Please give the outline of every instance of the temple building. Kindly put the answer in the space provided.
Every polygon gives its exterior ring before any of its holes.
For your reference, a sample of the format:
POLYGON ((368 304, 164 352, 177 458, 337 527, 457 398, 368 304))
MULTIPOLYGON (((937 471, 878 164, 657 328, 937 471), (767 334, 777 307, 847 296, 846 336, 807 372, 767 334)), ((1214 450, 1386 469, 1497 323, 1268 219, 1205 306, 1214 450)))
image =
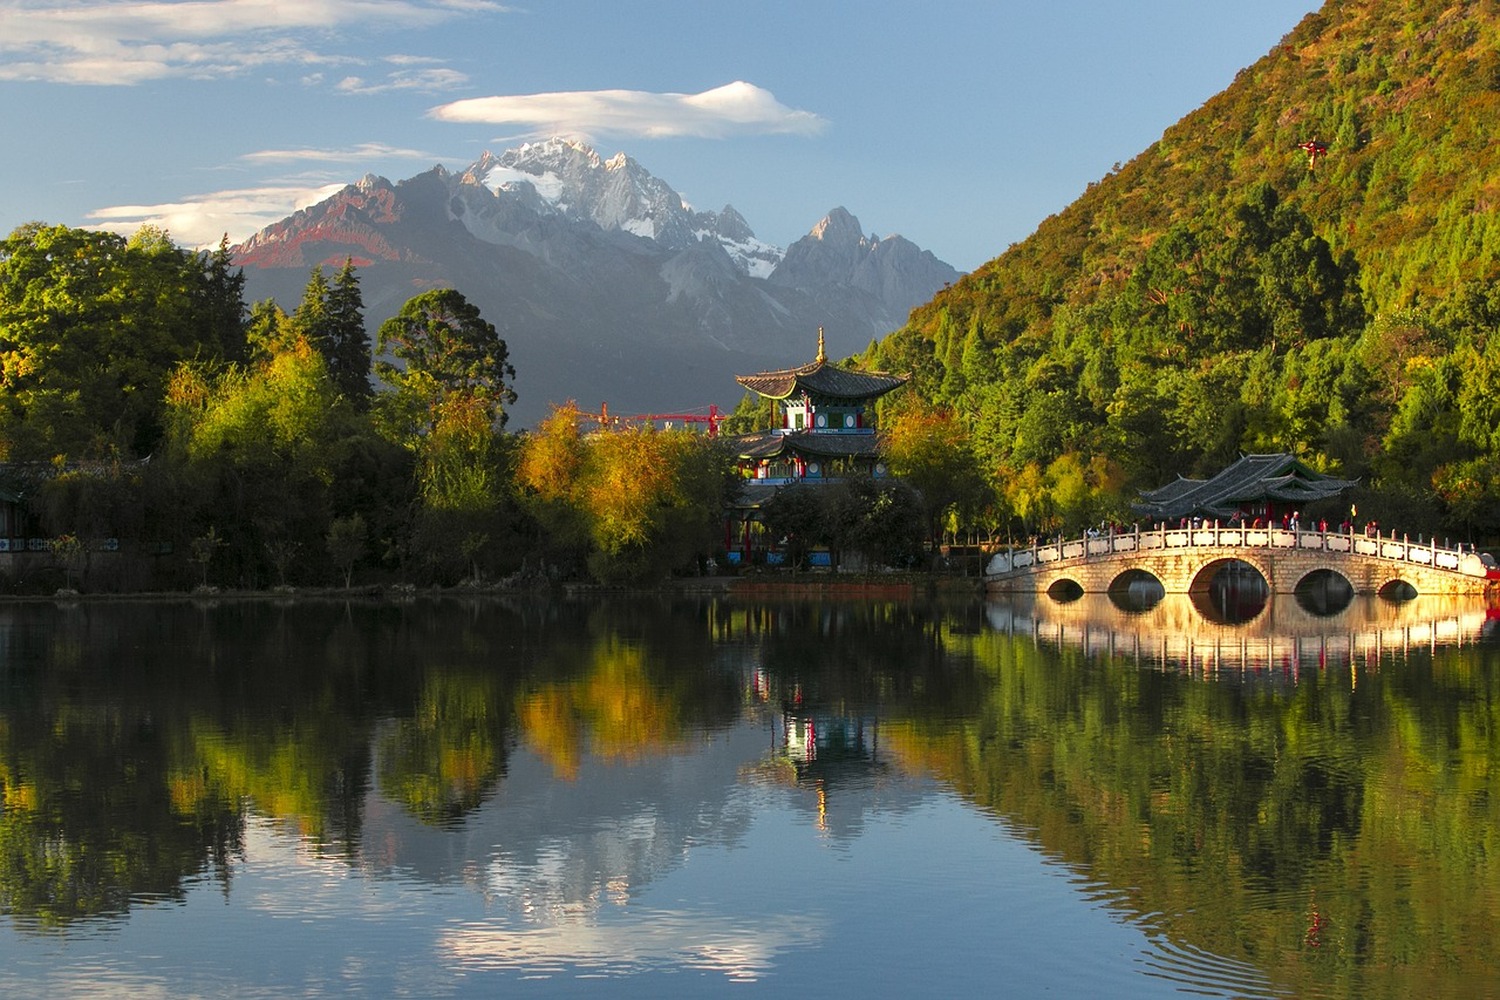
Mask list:
POLYGON ((873 409, 874 400, 907 383, 909 376, 849 369, 828 363, 821 327, 815 360, 799 367, 737 376, 739 384, 762 397, 776 401, 777 427, 737 437, 730 442, 745 484, 740 501, 726 522, 726 549, 733 564, 748 561, 753 552, 775 549, 770 540, 762 538, 756 510, 779 486, 824 483, 855 475, 882 477, 888 472, 880 454, 873 409))
POLYGON ((1302 513, 1305 517, 1314 505, 1334 499, 1357 484, 1357 480, 1343 480, 1320 474, 1291 454, 1246 454, 1212 478, 1205 480, 1182 478, 1157 489, 1142 492, 1132 508, 1139 515, 1157 521, 1169 523, 1195 517, 1227 523, 1235 519, 1250 525, 1257 518, 1266 524, 1285 515, 1302 513))

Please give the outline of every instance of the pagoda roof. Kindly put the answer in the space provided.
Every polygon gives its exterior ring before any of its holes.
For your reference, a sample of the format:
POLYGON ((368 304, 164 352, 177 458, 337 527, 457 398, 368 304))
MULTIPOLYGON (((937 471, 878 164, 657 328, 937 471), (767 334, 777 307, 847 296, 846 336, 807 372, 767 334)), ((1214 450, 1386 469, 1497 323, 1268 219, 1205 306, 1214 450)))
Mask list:
POLYGON ((818 350, 814 361, 798 367, 764 372, 736 377, 737 383, 762 396, 782 401, 800 392, 813 396, 850 400, 873 399, 905 384, 911 376, 872 371, 860 371, 829 364, 826 356, 823 331, 821 326, 818 331, 818 350))
POLYGON ((795 453, 826 458, 871 457, 879 453, 878 437, 872 433, 842 433, 807 430, 788 432, 772 430, 743 435, 732 440, 732 444, 737 458, 744 460, 773 458, 783 454, 795 453))
POLYGON ((905 384, 910 376, 847 369, 829 363, 825 360, 817 360, 804 366, 735 377, 738 383, 762 396, 780 400, 801 393, 819 397, 855 400, 876 398, 905 384))
POLYGON ((1167 520, 1195 515, 1228 518, 1247 503, 1270 502, 1299 507, 1335 497, 1357 484, 1358 480, 1343 480, 1319 474, 1290 453, 1245 455, 1212 478, 1205 480, 1182 478, 1154 490, 1141 492, 1132 509, 1145 516, 1167 520))

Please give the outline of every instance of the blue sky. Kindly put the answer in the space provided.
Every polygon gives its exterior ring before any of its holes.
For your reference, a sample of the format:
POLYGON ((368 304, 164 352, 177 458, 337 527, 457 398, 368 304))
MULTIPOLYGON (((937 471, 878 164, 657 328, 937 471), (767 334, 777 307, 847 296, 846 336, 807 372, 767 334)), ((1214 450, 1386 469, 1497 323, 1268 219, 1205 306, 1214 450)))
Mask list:
POLYGON ((1320 4, 1309 0, 1019 0, 902 2, 539 0, 510 4, 473 0, 0 0, 0 233, 30 220, 132 231, 144 221, 163 226, 184 245, 238 240, 368 171, 401 180, 439 163, 459 170, 481 155, 556 133, 587 140, 605 157, 622 150, 704 210, 734 204, 763 240, 784 246, 803 235, 830 209, 842 204, 876 235, 902 234, 964 271, 996 256, 1233 79, 1320 4))

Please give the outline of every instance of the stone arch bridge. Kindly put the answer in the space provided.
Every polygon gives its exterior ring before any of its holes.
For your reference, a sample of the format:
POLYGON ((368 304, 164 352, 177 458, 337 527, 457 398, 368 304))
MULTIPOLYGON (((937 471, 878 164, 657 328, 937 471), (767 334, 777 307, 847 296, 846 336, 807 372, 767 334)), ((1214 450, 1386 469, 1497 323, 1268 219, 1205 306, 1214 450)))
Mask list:
POLYGON ((1500 580, 1500 571, 1477 553, 1400 539, 1318 531, 1290 531, 1277 528, 1207 527, 1114 533, 1003 551, 992 557, 985 571, 986 589, 997 592, 1054 592, 1073 583, 1085 593, 1104 593, 1124 588, 1145 576, 1159 581, 1166 593, 1204 593, 1220 570, 1233 562, 1246 563, 1261 575, 1272 594, 1291 594, 1305 578, 1324 570, 1346 580, 1356 594, 1389 594, 1403 583, 1422 595, 1484 594, 1500 580))

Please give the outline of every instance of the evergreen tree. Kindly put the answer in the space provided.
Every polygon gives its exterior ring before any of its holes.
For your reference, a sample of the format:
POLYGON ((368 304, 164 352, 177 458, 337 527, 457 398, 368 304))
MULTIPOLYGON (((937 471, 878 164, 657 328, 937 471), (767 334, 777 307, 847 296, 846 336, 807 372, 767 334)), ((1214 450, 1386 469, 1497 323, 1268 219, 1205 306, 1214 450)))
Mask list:
POLYGON ((303 336, 323 356, 332 385, 358 410, 366 410, 374 393, 370 382, 371 354, 364 324, 363 305, 357 274, 351 258, 347 259, 330 284, 320 265, 312 268, 301 302, 291 316, 294 331, 303 336))
POLYGON ((245 278, 243 269, 235 269, 229 251, 228 237, 225 233, 215 250, 205 256, 203 305, 204 319, 209 337, 218 344, 221 356, 226 360, 235 361, 243 359, 246 349, 247 309, 244 297, 245 278))
POLYGON ((326 337, 318 345, 328 364, 330 375, 339 391, 359 410, 367 409, 373 392, 370 380, 371 354, 365 327, 362 298, 357 275, 351 258, 346 258, 345 264, 336 275, 327 296, 325 306, 327 328, 326 337))
POLYGON ((329 334, 329 287, 321 266, 314 266, 311 270, 302 300, 291 316, 298 330, 321 354, 328 355, 323 345, 329 334))

